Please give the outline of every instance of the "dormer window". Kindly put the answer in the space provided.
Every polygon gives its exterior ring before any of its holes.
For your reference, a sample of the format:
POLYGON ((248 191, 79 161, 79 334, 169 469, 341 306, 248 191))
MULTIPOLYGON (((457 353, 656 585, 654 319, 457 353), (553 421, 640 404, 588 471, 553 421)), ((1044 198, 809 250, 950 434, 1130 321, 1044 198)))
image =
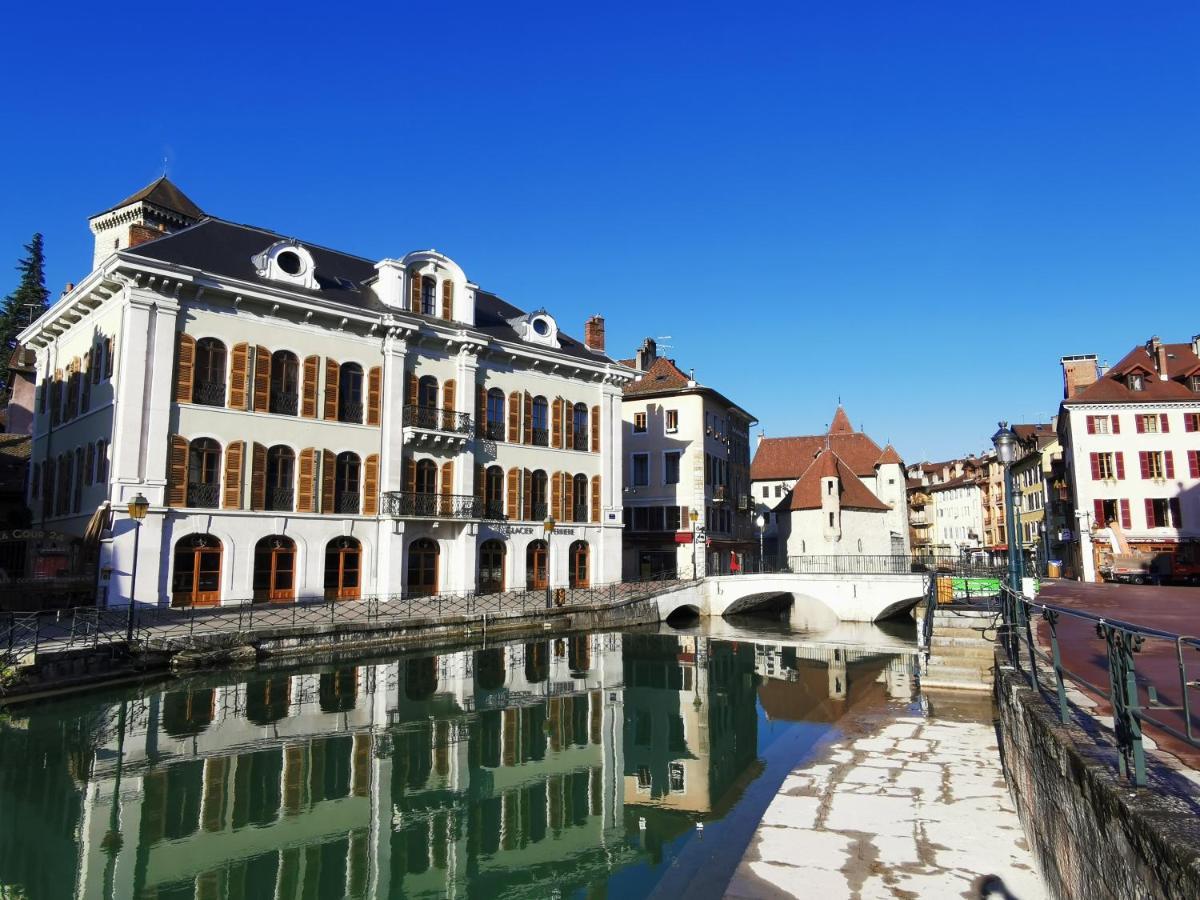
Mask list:
POLYGON ((424 275, 421 279, 421 291, 420 295, 421 313, 432 316, 436 314, 435 304, 436 300, 436 282, 434 278, 424 275))
POLYGON ((287 274, 294 276, 299 275, 303 269, 303 262, 297 253, 292 250, 286 250, 279 253, 275 259, 280 269, 287 274))
POLYGON ((532 328, 537 335, 544 337, 548 335, 551 330, 551 326, 548 320, 544 317, 537 317, 532 320, 532 328))
POLYGON ((1188 387, 1193 392, 1200 393, 1200 375, 1191 375, 1188 379, 1188 387))
POLYGON ((522 340, 532 343, 558 348, 560 345, 557 334, 557 325, 553 317, 543 310, 539 310, 508 321, 522 340))
POLYGON ((280 240, 252 258, 258 276, 273 281, 282 282, 309 289, 319 289, 315 276, 315 266, 312 256, 306 248, 293 240, 280 240))
POLYGON ((1130 373, 1127 377, 1127 382, 1128 386, 1131 391, 1144 391, 1144 376, 1140 373, 1130 373))

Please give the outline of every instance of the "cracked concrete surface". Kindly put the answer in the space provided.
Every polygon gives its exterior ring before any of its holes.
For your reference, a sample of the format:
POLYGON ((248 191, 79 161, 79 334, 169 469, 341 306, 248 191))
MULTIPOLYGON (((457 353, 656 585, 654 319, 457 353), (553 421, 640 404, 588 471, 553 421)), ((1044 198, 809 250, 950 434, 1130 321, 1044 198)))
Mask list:
POLYGON ((985 876, 998 876, 1012 897, 1029 900, 1047 896, 1002 775, 996 738, 991 722, 942 720, 911 716, 881 720, 861 719, 819 762, 793 770, 768 808, 725 894, 729 898, 810 897, 837 898, 978 898, 985 876))

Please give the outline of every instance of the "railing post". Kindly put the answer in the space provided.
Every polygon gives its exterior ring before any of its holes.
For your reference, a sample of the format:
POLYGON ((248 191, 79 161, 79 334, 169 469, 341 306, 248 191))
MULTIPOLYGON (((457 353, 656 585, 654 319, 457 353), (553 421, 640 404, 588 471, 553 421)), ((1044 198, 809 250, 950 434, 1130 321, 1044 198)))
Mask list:
POLYGON ((1120 752, 1119 767, 1122 776, 1129 777, 1132 760, 1134 786, 1141 787, 1146 784, 1146 775, 1137 690, 1133 653, 1140 649, 1143 638, 1123 629, 1108 624, 1102 621, 1096 625, 1098 635, 1106 640, 1110 689, 1110 701, 1113 710, 1114 730, 1120 752))
POLYGON ((1060 616, 1057 611, 1043 607, 1042 616, 1048 624, 1050 632, 1052 655, 1052 664, 1055 674, 1060 720, 1065 725, 1068 721, 1068 709, 1063 676, 1059 642, 1057 636, 1057 624, 1060 616))

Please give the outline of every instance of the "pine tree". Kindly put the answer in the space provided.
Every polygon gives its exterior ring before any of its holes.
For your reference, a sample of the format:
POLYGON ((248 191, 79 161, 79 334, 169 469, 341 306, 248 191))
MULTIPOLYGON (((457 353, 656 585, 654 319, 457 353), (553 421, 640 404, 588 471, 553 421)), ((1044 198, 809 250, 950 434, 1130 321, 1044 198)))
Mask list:
POLYGON ((19 260, 17 268, 21 278, 16 289, 6 297, 0 310, 0 397, 7 398, 10 390, 8 364, 16 345, 19 332, 42 313, 48 306, 49 294, 45 286, 43 235, 35 233, 30 242, 24 246, 27 256, 19 260))

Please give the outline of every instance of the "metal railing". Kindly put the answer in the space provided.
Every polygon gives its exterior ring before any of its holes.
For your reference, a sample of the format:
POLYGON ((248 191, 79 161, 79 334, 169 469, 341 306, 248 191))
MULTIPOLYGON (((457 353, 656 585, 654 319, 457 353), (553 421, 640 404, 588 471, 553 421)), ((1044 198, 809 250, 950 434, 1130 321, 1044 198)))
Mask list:
POLYGON ((588 522, 588 507, 585 503, 584 505, 573 505, 571 512, 572 512, 571 523, 575 524, 588 522))
POLYGON ((361 401, 339 401, 338 406, 338 413, 337 420, 343 423, 358 424, 362 424, 364 406, 361 401))
POLYGON ((292 511, 294 502, 294 490, 290 487, 274 487, 268 489, 266 493, 266 509, 270 511, 292 511))
POLYGON ((295 416, 298 411, 298 397, 296 391, 272 391, 270 395, 269 406, 269 410, 271 413, 295 416))
POLYGON ((504 505, 503 501, 497 500, 485 500, 482 504, 482 518, 487 520, 498 521, 506 521, 507 517, 504 511, 504 505))
POLYGON ((1200 719, 1193 712, 1189 692, 1200 688, 1200 679, 1190 675, 1186 653, 1200 650, 1200 637, 1177 634, 1030 599, 1003 585, 1000 596, 1002 623, 998 637, 1010 665, 1027 677, 1031 687, 1056 708, 1061 723, 1069 724, 1073 707, 1078 715, 1096 720, 1095 712, 1070 706, 1065 685, 1069 681, 1109 704, 1113 720, 1112 732, 1117 745, 1119 773, 1139 787, 1145 786, 1147 777, 1143 738, 1143 722, 1193 747, 1200 748, 1200 719), (1104 642, 1105 683, 1098 684, 1064 666, 1059 631, 1066 623, 1094 631, 1097 639, 1104 642), (1152 642, 1174 647, 1175 672, 1157 681, 1137 669, 1136 658, 1152 642), (1037 619, 1045 623, 1046 642, 1035 637, 1037 619), (1175 714, 1170 722, 1161 713, 1175 714))
POLYGON ((487 422, 480 424, 478 431, 478 436, 486 440, 499 441, 506 441, 506 432, 505 425, 500 422, 487 422))
POLYGON ((545 428, 532 427, 531 430, 531 445, 547 447, 549 443, 549 430, 545 428))
POLYGON ((433 407, 406 405, 402 411, 402 425, 445 432, 468 435, 472 432, 472 420, 469 414, 433 407))
POLYGON ((87 649, 94 649, 112 644, 123 644, 126 640, 128 617, 124 609, 100 609, 93 607, 77 607, 63 610, 20 613, 0 613, 0 695, 4 690, 6 677, 24 667, 36 665, 40 656, 50 653, 59 653, 87 649))
POLYGON ((187 487, 187 506, 198 508, 215 508, 219 507, 220 491, 220 484, 214 484, 189 481, 187 487))
POLYGON ((197 381, 193 386, 192 401, 197 404, 215 406, 225 406, 225 392, 226 386, 224 382, 206 381, 197 381))
POLYGON ((573 445, 572 450, 588 452, 590 448, 589 434, 585 431, 581 432, 576 430, 573 435, 573 445))
POLYGON ((763 571, 789 572, 795 574, 820 574, 851 575, 935 573, 970 575, 998 578, 1004 574, 1006 567, 1003 563, 998 564, 954 556, 940 557, 914 554, 904 555, 809 555, 788 557, 786 563, 778 564, 772 569, 769 562, 763 571))
POLYGON ((348 492, 340 492, 335 495, 335 512, 339 514, 348 514, 357 515, 360 511, 360 499, 358 491, 348 492))
POLYGON ((382 499, 383 514, 399 518, 410 517, 456 519, 477 519, 481 517, 483 503, 473 495, 440 494, 400 491, 384 493, 382 499))

